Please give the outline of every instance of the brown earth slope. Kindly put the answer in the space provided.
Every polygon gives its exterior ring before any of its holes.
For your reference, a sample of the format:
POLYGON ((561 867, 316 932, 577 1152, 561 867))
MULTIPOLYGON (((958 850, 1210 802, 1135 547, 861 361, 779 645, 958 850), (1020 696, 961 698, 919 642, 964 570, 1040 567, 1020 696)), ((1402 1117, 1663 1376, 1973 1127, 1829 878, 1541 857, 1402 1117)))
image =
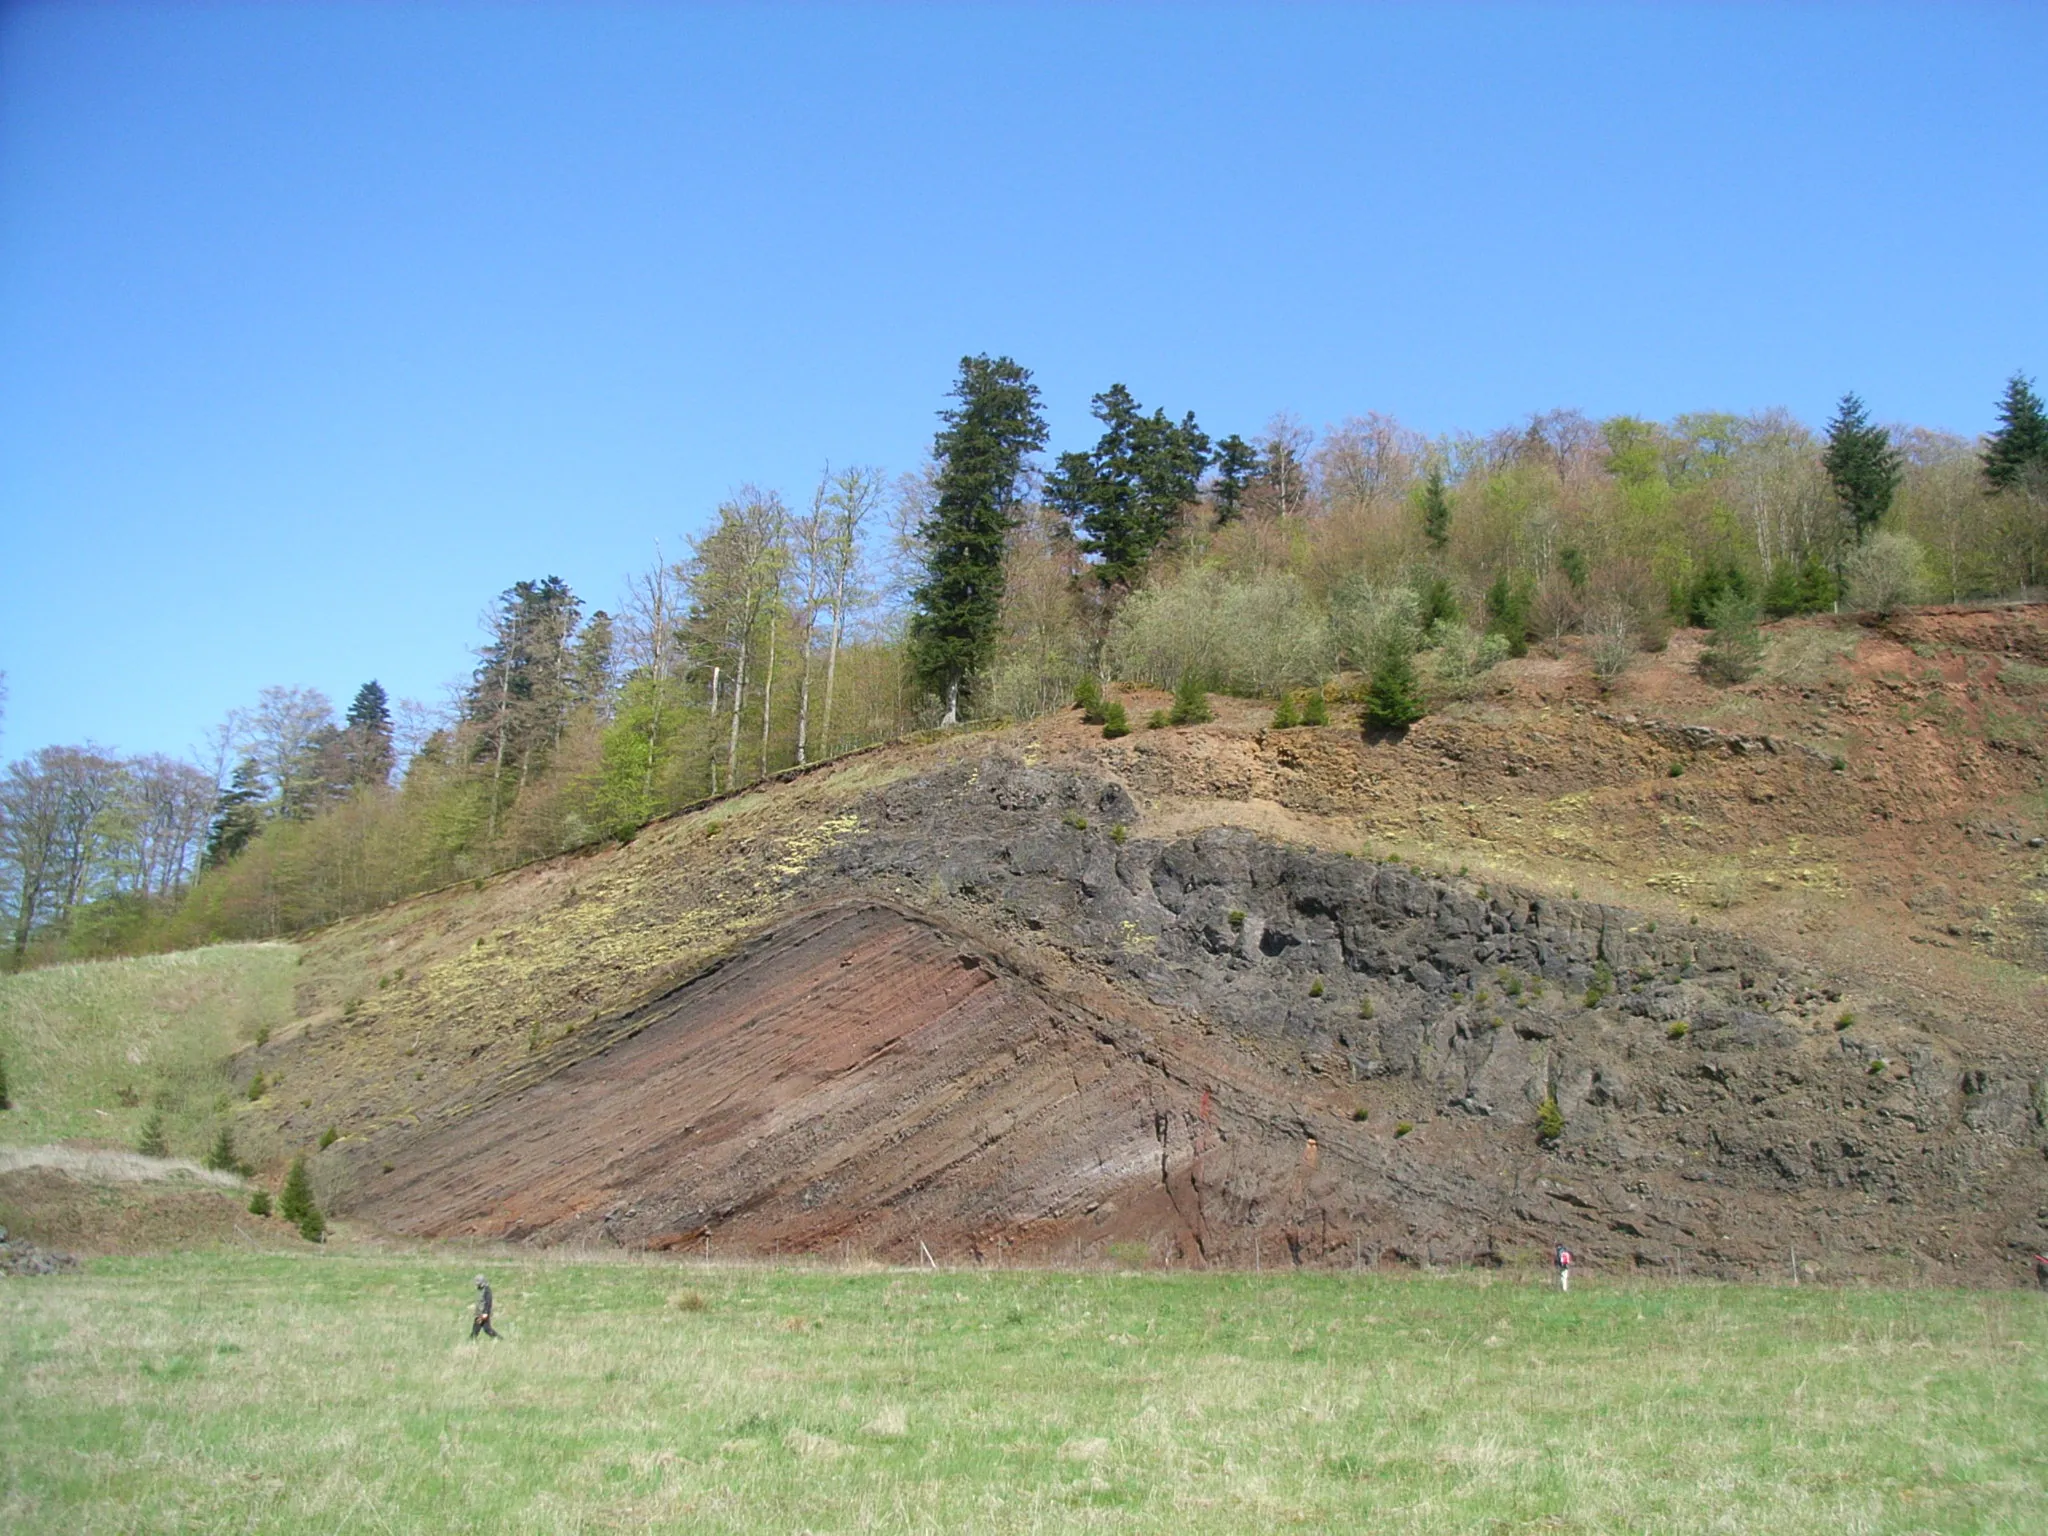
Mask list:
POLYGON ((414 1231, 734 1248, 1072 1257, 1139 1243, 1160 1263, 1520 1257, 1563 1235, 1595 1261, 1736 1274, 1781 1271, 2002 1280, 2048 1235, 2048 942, 2040 610, 1917 614, 1880 633, 1828 622, 1778 628, 1763 678, 1715 691, 1690 676, 1688 636, 1602 699, 1572 654, 1502 668, 1489 693, 1378 746, 1347 729, 1271 732, 1258 705, 1224 700, 1216 726, 1104 742, 1071 716, 873 754, 648 829, 632 843, 431 896, 335 928, 308 948, 299 1024, 250 1057, 278 1086, 247 1114, 243 1142, 283 1157, 334 1123, 342 1140, 316 1160, 332 1197, 365 1218, 414 1231), (1550 1145, 1535 1130, 1546 1097, 1567 1123, 1550 1145))

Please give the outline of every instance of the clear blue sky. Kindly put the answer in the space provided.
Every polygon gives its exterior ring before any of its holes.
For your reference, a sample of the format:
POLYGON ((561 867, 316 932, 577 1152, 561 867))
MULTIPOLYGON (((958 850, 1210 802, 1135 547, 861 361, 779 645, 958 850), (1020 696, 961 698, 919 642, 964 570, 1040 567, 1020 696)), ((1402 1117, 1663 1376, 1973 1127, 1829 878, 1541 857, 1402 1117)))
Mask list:
POLYGON ((2048 375, 2048 7, 801 7, 33 4, 0 10, 0 665, 10 676, 1 758, 60 740, 175 753, 267 683, 426 697, 469 667, 481 609, 513 580, 555 573, 602 606, 661 538, 671 551, 741 481, 803 496, 825 460, 914 467, 962 353, 1007 352, 1037 372, 1059 449, 1089 439, 1088 396, 1120 379, 1143 401, 1248 435, 1281 408, 1314 425, 1382 409, 1423 430, 1490 429, 1551 406, 1650 415, 1783 404, 1815 423, 1852 387, 1879 418, 1978 433, 2012 370, 2048 375))

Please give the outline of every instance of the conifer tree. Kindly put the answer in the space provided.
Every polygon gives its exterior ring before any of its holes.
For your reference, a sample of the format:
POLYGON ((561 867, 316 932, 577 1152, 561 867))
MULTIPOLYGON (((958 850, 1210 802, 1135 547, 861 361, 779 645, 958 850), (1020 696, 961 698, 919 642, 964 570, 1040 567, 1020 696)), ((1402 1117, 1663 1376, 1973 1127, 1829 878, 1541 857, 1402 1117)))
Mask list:
POLYGON ((2016 372, 2011 378, 1998 408, 2000 427, 1986 438, 1982 454, 1983 478, 1994 491, 2006 491, 2023 485, 2031 478, 2038 484, 2048 488, 2048 415, 2026 376, 2016 372))
POLYGON ((1300 723, 1295 708, 1291 691, 1283 691, 1275 710, 1270 727, 1276 730, 1293 729, 1300 723))
POLYGON ((234 770, 229 786, 218 798, 201 862, 203 868, 216 868, 228 862, 245 847, 261 829, 264 792, 260 767, 253 758, 245 758, 234 770))
POLYGON ((161 1159, 170 1156, 165 1129, 161 1113, 153 1111, 142 1126, 137 1146, 137 1152, 144 1156, 161 1159))
POLYGON ((347 712, 336 746, 343 766, 343 789, 387 786, 394 765, 393 734, 386 693, 374 678, 359 688, 347 712))
POLYGON ((231 1127, 225 1124, 220 1127, 215 1140, 204 1161, 204 1166, 210 1170, 228 1172, 239 1172, 243 1171, 235 1146, 231 1127))
POLYGON ((1117 739, 1130 734, 1125 705, 1121 700, 1111 699, 1105 706, 1102 733, 1105 739, 1117 739))
POLYGON ((1234 433, 1215 443, 1213 463, 1216 473, 1211 492, 1216 511, 1216 520, 1219 527, 1234 523, 1242 514, 1246 491, 1259 470, 1259 458, 1255 448, 1234 433))
POLYGON ((1003 596, 1003 561, 1028 456, 1044 445, 1046 431, 1030 372, 1008 358, 982 355, 962 359, 953 397, 957 403, 940 413, 944 426, 934 440, 937 500, 918 529, 926 550, 924 579, 914 592, 909 637, 917 680, 944 703, 943 724, 954 724, 992 658, 1003 596))
POLYGON ((267 1217, 272 1214, 273 1202, 268 1190, 259 1186, 253 1193, 248 1208, 250 1214, 260 1217, 267 1217))
POLYGON ((1183 673, 1176 687, 1173 704, 1168 717, 1171 724, 1175 726, 1206 723, 1214 719, 1213 711, 1209 705, 1203 679, 1199 673, 1189 669, 1183 673))
POLYGON ((1363 724, 1368 731, 1403 731, 1424 717, 1428 709, 1419 689, 1410 656, 1405 647, 1394 647, 1388 651, 1375 671, 1364 703, 1363 724))
POLYGON ((315 1202, 305 1157, 301 1154, 291 1164, 277 1207, 279 1216, 297 1227, 307 1241, 318 1241, 325 1231, 325 1221, 315 1202))
POLYGON ((1096 575, 1106 587, 1129 589, 1142 575, 1150 559, 1171 538, 1182 509, 1196 500, 1200 477, 1208 461, 1210 442, 1190 413, 1177 424, 1156 410, 1147 418, 1126 386, 1117 384, 1093 398, 1092 411, 1105 430, 1092 451, 1064 453, 1046 484, 1046 502, 1072 524, 1081 551, 1097 557, 1096 575))
POLYGON ((1840 400, 1835 418, 1830 422, 1823 466, 1858 543, 1868 536, 1888 510, 1902 477, 1902 456, 1885 429, 1869 423, 1863 401, 1851 391, 1840 400))
POLYGON ((1442 556, 1448 548, 1451 522, 1451 511, 1441 465, 1433 463, 1420 495, 1424 536, 1437 556, 1442 556))
POLYGON ((1301 725, 1311 727, 1327 726, 1328 718, 1326 697, 1321 686, 1308 690, 1301 714, 1301 725))

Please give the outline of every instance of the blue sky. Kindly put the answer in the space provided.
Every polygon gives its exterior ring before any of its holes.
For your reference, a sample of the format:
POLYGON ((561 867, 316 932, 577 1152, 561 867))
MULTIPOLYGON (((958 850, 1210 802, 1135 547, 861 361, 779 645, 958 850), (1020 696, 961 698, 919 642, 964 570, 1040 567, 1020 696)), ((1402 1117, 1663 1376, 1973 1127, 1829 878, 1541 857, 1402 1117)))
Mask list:
POLYGON ((24 5, 0 9, 0 655, 10 686, 0 757, 63 740, 177 752, 268 683, 430 698, 467 668, 481 610, 512 581, 554 573, 603 606, 660 539, 673 552, 730 488, 750 480, 801 499, 825 462, 915 467, 961 354, 1006 351, 1037 373, 1058 449, 1088 440, 1087 398, 1114 381, 1221 434, 1290 410, 1312 426, 1377 409, 1428 432, 1490 429, 1552 406, 1647 415, 1784 405, 1815 423, 1852 387, 1879 418, 1978 433, 2012 370, 2048 374, 2048 169, 2040 87, 2048 7, 825 7, 24 5))

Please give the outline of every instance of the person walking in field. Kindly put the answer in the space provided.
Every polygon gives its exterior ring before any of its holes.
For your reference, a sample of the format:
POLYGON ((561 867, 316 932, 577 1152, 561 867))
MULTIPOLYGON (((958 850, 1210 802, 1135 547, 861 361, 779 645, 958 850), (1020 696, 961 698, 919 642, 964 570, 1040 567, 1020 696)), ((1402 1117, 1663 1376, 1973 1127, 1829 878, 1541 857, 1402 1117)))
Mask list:
POLYGON ((1557 1272, 1560 1291, 1568 1292, 1570 1273, 1574 1261, 1572 1253, 1566 1246, 1560 1243, 1555 1247, 1554 1264, 1557 1272))
POLYGON ((492 1290, 483 1275, 479 1274, 474 1281, 478 1296, 474 1310, 472 1331, 470 1337, 472 1342, 480 1332, 496 1340, 502 1337, 492 1328, 493 1305, 492 1290))

